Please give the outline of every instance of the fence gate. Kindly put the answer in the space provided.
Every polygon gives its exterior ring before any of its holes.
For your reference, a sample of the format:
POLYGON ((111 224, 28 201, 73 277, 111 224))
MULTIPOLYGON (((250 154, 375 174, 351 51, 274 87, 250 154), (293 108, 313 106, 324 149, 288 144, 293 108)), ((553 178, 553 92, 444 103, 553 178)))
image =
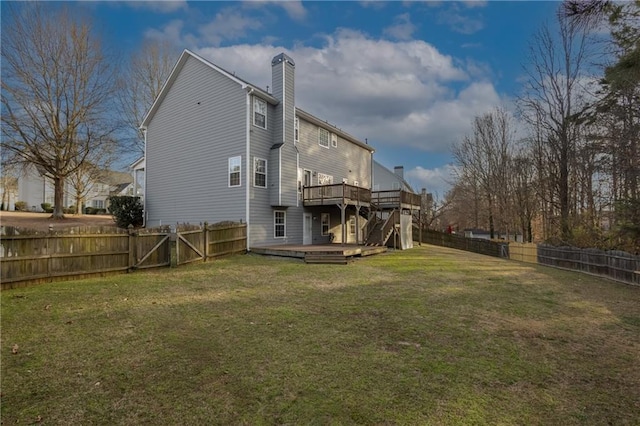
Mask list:
POLYGON ((130 251, 132 269, 139 269, 170 265, 170 233, 138 233, 129 237, 134 239, 130 242, 131 252, 130 251))
POLYGON ((206 255, 205 250, 204 234, 206 233, 206 226, 204 232, 201 230, 181 231, 176 233, 176 253, 177 265, 184 264, 200 260, 205 260, 206 255))

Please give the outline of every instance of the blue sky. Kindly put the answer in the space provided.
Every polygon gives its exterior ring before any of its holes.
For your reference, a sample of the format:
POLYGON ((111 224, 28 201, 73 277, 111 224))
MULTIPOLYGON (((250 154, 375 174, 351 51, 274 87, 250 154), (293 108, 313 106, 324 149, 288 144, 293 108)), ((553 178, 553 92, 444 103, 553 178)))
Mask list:
POLYGON ((258 86, 264 87, 271 84, 270 58, 284 51, 296 61, 296 102, 298 106, 374 146, 376 159, 387 167, 404 165, 406 178, 417 190, 424 187, 442 197, 448 186, 445 181, 451 169, 450 145, 468 133, 472 119, 498 105, 509 106, 520 89, 519 80, 532 34, 545 22, 552 22, 559 2, 515 2, 497 1, 439 2, 317 1, 179 2, 78 2, 74 6, 86 8, 109 38, 106 43, 116 45, 124 58, 137 49, 144 38, 167 38, 180 49, 189 49, 258 86))

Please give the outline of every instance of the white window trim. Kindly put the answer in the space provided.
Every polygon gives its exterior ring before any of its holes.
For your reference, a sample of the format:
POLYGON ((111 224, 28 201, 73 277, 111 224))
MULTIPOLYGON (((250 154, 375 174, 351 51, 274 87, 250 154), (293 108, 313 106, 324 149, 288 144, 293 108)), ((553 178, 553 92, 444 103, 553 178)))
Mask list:
POLYGON ((262 158, 256 157, 254 157, 253 174, 253 186, 259 188, 267 188, 267 160, 262 158), (257 165, 258 161, 264 161, 264 172, 265 182, 264 186, 258 185, 256 183, 256 175, 258 174, 257 169, 257 165))
POLYGON ((330 213, 321 213, 321 235, 324 236, 329 236, 330 234, 331 225, 330 218, 330 213), (324 219, 327 218, 327 228, 325 233, 324 227, 324 219))
POLYGON ((286 210, 274 210, 273 222, 274 226, 274 237, 275 239, 279 239, 286 238, 286 210), (282 213, 283 215, 283 223, 281 224, 277 224, 276 220, 277 216, 277 213, 282 213), (281 236, 277 236, 277 234, 276 230, 278 226, 282 226, 283 228, 283 235, 281 236))
POLYGON ((336 134, 335 133, 331 133, 331 143, 332 147, 337 148, 338 144, 338 138, 336 134))
POLYGON ((268 114, 267 113, 268 109, 267 102, 260 98, 254 95, 253 100, 253 106, 252 110, 253 114, 252 121, 254 126, 263 129, 267 129, 268 114), (264 127, 256 123, 256 103, 264 105, 264 114, 258 112, 258 114, 264 115, 264 127))
POLYGON ((330 142, 331 144, 330 137, 330 132, 325 129, 319 126, 318 131, 318 144, 322 147, 328 149, 330 148, 330 142), (321 134, 324 134, 322 133, 326 133, 327 136, 326 141, 326 145, 322 144, 321 134))
POLYGON ((230 157, 228 160, 228 187, 232 188, 233 187, 241 187, 242 185, 242 157, 240 156, 236 156, 234 157, 230 157), (232 173, 238 173, 239 177, 238 181, 240 182, 236 185, 232 185, 231 182, 231 177, 232 173), (236 161, 237 160, 239 166, 239 170, 236 172, 232 172, 232 163, 236 161))
POLYGON ((300 142, 299 141, 299 128, 300 130, 299 122, 299 118, 296 116, 294 119, 294 143, 300 142))

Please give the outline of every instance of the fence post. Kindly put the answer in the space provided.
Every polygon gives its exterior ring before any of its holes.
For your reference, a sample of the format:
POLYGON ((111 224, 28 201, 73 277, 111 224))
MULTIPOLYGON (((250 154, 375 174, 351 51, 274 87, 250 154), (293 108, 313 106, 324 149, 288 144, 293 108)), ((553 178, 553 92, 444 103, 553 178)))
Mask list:
POLYGON ((178 238, 177 229, 172 226, 170 230, 169 240, 170 256, 170 267, 174 268, 178 266, 178 255, 179 257, 178 248, 178 238))
POLYGON ((137 245, 136 240, 136 233, 132 224, 129 224, 128 229, 128 271, 132 271, 134 269, 137 262, 137 256, 136 249, 137 245))
POLYGON ((208 222, 204 221, 204 237, 203 239, 204 243, 204 247, 203 251, 204 257, 203 261, 205 262, 207 261, 209 244, 208 243, 208 222))

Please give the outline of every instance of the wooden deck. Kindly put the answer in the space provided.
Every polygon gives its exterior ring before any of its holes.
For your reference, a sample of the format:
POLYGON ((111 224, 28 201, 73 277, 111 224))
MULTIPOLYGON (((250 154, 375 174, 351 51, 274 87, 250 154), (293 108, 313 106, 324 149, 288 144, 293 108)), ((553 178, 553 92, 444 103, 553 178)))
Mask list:
POLYGON ((322 263, 347 264, 356 257, 363 257, 383 253, 387 251, 387 247, 381 246, 367 246, 351 244, 344 245, 338 244, 328 244, 324 245, 282 245, 262 247, 252 247, 251 251, 258 254, 276 256, 290 257, 304 259, 306 263, 322 263))

